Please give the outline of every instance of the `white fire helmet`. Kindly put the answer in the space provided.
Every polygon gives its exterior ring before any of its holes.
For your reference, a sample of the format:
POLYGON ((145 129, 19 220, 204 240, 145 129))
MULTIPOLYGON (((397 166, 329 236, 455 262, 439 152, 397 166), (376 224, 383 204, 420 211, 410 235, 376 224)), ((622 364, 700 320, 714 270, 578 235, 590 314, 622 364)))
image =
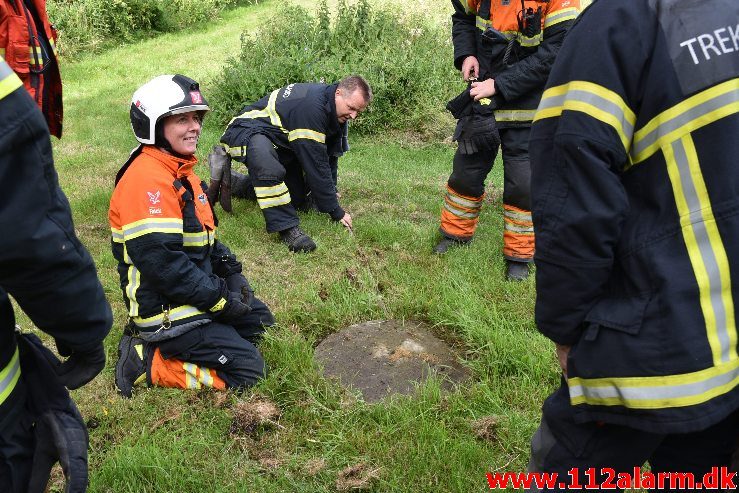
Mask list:
POLYGON ((202 112, 201 116, 210 109, 207 102, 199 89, 199 84, 195 81, 182 75, 161 75, 151 80, 135 91, 132 98, 130 112, 131 125, 137 140, 143 144, 154 144, 156 139, 156 125, 167 116, 195 111, 202 112))

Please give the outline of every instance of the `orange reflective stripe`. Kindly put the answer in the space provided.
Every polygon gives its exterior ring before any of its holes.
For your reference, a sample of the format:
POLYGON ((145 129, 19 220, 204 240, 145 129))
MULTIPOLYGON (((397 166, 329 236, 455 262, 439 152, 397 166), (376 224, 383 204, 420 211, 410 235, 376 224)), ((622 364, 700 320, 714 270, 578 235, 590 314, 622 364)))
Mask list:
POLYGON ((163 387, 172 388, 190 389, 193 388, 210 387, 221 390, 225 389, 226 385, 223 379, 217 375, 216 371, 177 359, 164 359, 158 347, 154 353, 151 364, 151 379, 152 385, 163 387))
POLYGON ((505 257, 526 260, 532 259, 535 251, 535 239, 531 211, 523 210, 504 203, 504 243, 503 252, 505 257))
POLYGON ((473 197, 460 194, 447 185, 443 207, 441 213, 441 228, 442 232, 453 237, 461 239, 471 238, 476 228, 483 200, 485 195, 477 197, 473 197))

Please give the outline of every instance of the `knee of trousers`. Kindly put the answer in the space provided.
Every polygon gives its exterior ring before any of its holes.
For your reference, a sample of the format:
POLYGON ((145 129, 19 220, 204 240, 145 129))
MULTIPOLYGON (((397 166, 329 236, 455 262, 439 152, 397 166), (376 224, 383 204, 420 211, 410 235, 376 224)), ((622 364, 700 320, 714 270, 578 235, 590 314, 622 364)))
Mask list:
POLYGON ((284 165, 279 161, 277 153, 272 143, 267 137, 260 135, 254 135, 249 142, 247 153, 246 163, 250 176, 254 179, 259 181, 276 182, 282 182, 287 174, 284 165))
POLYGON ((461 195, 472 197, 478 197, 483 195, 484 191, 484 182, 492 167, 495 159, 495 152, 481 152, 470 155, 465 155, 458 152, 454 156, 453 169, 448 181, 448 184, 453 190, 461 195))
POLYGON ((253 353, 246 357, 243 355, 233 361, 225 371, 224 380, 229 388, 241 389, 250 387, 254 385, 260 380, 266 377, 267 373, 266 363, 257 348, 252 345, 253 349, 253 353))
POLYGON ((505 204, 513 206, 517 208, 529 211, 531 210, 531 185, 530 165, 528 159, 511 159, 505 163, 505 174, 503 200, 505 204))

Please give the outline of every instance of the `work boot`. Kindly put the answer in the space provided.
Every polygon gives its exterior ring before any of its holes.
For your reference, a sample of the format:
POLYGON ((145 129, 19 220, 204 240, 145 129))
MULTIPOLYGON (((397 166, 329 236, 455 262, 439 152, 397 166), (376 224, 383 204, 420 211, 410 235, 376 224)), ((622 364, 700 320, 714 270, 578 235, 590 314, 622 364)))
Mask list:
POLYGON ((230 159, 224 148, 220 145, 214 145, 212 152, 208 154, 207 158, 210 174, 210 181, 207 192, 208 199, 213 207, 218 202, 225 165, 225 161, 230 159))
POLYGON ((279 232, 282 242, 286 244, 291 252, 310 252, 316 249, 316 245, 312 239, 297 226, 279 232))
POLYGON ((146 381, 146 371, 144 347, 144 340, 125 334, 122 336, 118 346, 118 359, 115 369, 115 384, 119 393, 126 398, 132 398, 132 390, 134 386, 146 381))
POLYGON ((448 238, 445 235, 433 249, 433 253, 438 254, 443 254, 447 252, 450 247, 464 245, 468 244, 472 240, 463 241, 456 239, 448 238))
POLYGON ((521 262, 509 260, 506 260, 506 280, 513 281, 523 281, 527 279, 529 275, 529 263, 525 262, 521 262))

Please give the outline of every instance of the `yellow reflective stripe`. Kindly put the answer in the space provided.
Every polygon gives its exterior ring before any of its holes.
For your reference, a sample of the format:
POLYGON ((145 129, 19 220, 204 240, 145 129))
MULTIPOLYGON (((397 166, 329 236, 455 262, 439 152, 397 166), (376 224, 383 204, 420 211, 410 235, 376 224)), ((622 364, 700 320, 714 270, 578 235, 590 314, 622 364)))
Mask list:
POLYGON ((1 47, 0 48, 0 57, 5 57, 6 49, 1 47))
POLYGON ((717 396, 725 394, 739 385, 739 357, 729 362, 700 371, 678 375, 643 377, 620 377, 589 379, 575 377, 568 379, 570 398, 572 405, 582 404, 612 406, 623 406, 634 409, 663 409, 702 404, 717 396))
POLYGON ((666 143, 670 143, 695 130, 725 117, 739 112, 739 78, 735 78, 696 94, 661 113, 655 117, 643 127, 635 132, 631 155, 632 162, 637 163, 645 160, 663 147, 666 143))
POLYGON ((211 312, 216 312, 222 310, 227 302, 227 300, 223 297, 222 297, 208 310, 211 312))
POLYGON ((712 212, 712 208, 692 138, 687 134, 681 139, 668 145, 663 149, 680 219, 684 239, 699 289, 699 299, 706 325, 707 335, 715 366, 737 358, 736 347, 737 337, 728 258, 712 212))
POLYGON ((225 149, 228 154, 233 157, 241 157, 246 155, 246 147, 244 146, 239 146, 233 147, 229 146, 226 144, 221 143, 221 144, 225 149))
POLYGON ((533 37, 527 37, 520 33, 517 37, 517 40, 520 45, 524 47, 532 47, 537 46, 542 43, 543 37, 543 33, 539 32, 538 34, 533 37))
POLYGON ((265 209, 278 206, 289 204, 291 201, 291 197, 288 191, 286 193, 280 196, 275 197, 271 198, 257 198, 258 204, 261 209, 265 209))
POLYGON ((547 28, 562 22, 569 20, 574 20, 579 14, 579 9, 572 7, 574 8, 570 8, 562 9, 548 13, 545 18, 544 27, 547 28))
POLYGON ((256 196, 259 197, 266 197, 280 195, 288 191, 288 189, 285 183, 281 181, 278 185, 265 187, 254 187, 256 196))
POLYGON ((127 275, 127 284, 125 287, 125 292, 129 302, 129 316, 134 317, 138 316, 139 309, 139 305, 136 298, 136 294, 141 284, 140 274, 137 268, 133 265, 129 264, 127 275))
POLYGON ((471 219, 477 218, 480 214, 480 210, 478 209, 474 211, 468 211, 459 209, 455 207, 451 204, 445 201, 443 207, 455 216, 462 218, 471 219))
POLYGON ((205 246, 213 243, 214 238, 205 231, 201 232, 193 233, 183 233, 183 246, 190 247, 205 246))
POLYGON ((279 115, 276 110, 276 100, 279 90, 274 90, 270 95, 266 109, 270 119, 272 125, 276 126, 282 129, 282 123, 279 115))
POLYGON ((0 404, 2 404, 9 396, 15 388, 21 373, 21 368, 20 368, 18 347, 17 346, 10 361, 3 369, 0 373, 0 404))
POLYGON ((497 121, 530 121, 534 119, 537 110, 496 110, 494 113, 497 121))
POLYGON ((198 389, 202 387, 197 377, 198 366, 194 364, 186 362, 183 362, 183 367, 185 374, 185 384, 186 388, 191 389, 198 389))
POLYGON ((200 376, 199 380, 204 386, 209 387, 213 387, 214 380, 211 374, 211 370, 204 367, 200 367, 200 376))
POLYGON ((4 60, 0 57, 0 100, 1 100, 14 91, 22 86, 23 84, 21 80, 4 60))
POLYGON ((289 131, 288 136, 288 141, 293 141, 299 139, 307 139, 316 141, 320 143, 324 144, 326 139, 326 134, 322 133, 309 129, 297 129, 289 131))
POLYGON ((482 200, 476 201, 469 200, 459 196, 451 193, 447 190, 446 199, 459 206, 471 209, 480 209, 482 206, 482 200))
POLYGON ((53 51, 56 57, 57 56, 58 58, 58 51, 57 47, 53 38, 49 38, 49 42, 53 51))
POLYGON ((124 243, 124 239, 123 230, 114 228, 111 228, 112 241, 116 243, 124 243))
POLYGON ((532 213, 528 212, 519 211, 506 208, 504 210, 504 217, 516 221, 523 222, 527 222, 532 223, 532 213))
POLYGON ((151 233, 165 233, 182 234, 183 230, 183 223, 182 219, 172 218, 148 218, 127 224, 122 227, 123 234, 126 241, 151 233))
POLYGON ((478 16, 477 18, 476 16, 476 27, 484 32, 488 27, 492 27, 492 22, 488 19, 484 19, 478 16))
POLYGON ((560 116, 563 111, 576 111, 584 113, 612 127, 617 133, 627 153, 630 149, 636 118, 635 114, 618 94, 600 85, 584 81, 572 81, 565 84, 547 89, 544 93, 534 118, 534 122, 547 118, 560 116))
MULTIPOLYGON (((168 311, 168 319, 173 322, 194 316, 204 314, 204 313, 195 307, 188 305, 183 305, 170 310, 168 311)), ((161 326, 164 320, 164 313, 147 318, 137 317, 132 317, 133 320, 137 327, 146 328, 158 327, 161 326)))

